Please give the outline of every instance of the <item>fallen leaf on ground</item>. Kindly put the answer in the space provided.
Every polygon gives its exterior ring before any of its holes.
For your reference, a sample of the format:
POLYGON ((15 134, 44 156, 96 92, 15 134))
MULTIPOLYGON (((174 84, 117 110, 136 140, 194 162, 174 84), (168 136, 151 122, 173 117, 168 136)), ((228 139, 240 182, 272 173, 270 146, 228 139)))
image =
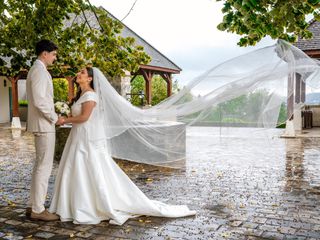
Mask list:
POLYGON ((224 232, 226 233, 222 233, 221 236, 224 238, 229 238, 230 237, 230 233, 224 232))
POLYGON ((241 208, 245 208, 245 205, 244 204, 240 204, 239 207, 241 208))
POLYGON ((217 177, 220 178, 223 176, 222 172, 217 172, 217 177))
POLYGON ((152 178, 148 178, 147 177, 146 182, 153 182, 153 179, 152 178))

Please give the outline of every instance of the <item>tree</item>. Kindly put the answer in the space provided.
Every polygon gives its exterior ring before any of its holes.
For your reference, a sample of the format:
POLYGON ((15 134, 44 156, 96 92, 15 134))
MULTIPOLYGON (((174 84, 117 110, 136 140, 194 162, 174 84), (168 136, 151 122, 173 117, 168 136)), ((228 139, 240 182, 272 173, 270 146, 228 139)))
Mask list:
MULTIPOLYGON (((145 93, 145 81, 143 77, 141 76, 137 76, 131 83, 131 90, 130 103, 131 101, 132 105, 139 106, 144 105, 140 103, 142 102, 141 101, 138 94, 139 94, 139 91, 144 91, 145 93)), ((143 103, 145 102, 144 101, 145 97, 144 96, 143 103)))
POLYGON ((0 3, 0 58, 0 72, 5 75, 10 76, 16 76, 21 70, 30 68, 31 64, 35 59, 34 47, 36 42, 44 38, 54 41, 59 46, 58 61, 52 69, 53 75, 60 76, 58 75, 72 76, 84 65, 91 64, 99 68, 110 77, 123 75, 125 70, 133 72, 137 70, 140 64, 146 64, 150 61, 150 57, 145 54, 142 47, 134 45, 134 39, 129 37, 125 38, 120 36, 122 26, 121 22, 114 20, 108 16, 106 11, 87 4, 87 1, 77 0, 26 0, 22 1, 18 0, 13 0, 7 1, 1 0, 0 3), (83 23, 72 23, 68 26, 65 24, 76 15, 94 10, 99 18, 99 29, 91 27, 86 21, 83 23), (1 59, 7 59, 8 65, 1 59))
POLYGON ((68 81, 64 78, 54 78, 53 81, 54 100, 54 102, 60 101, 67 102, 68 102, 68 81))
POLYGON ((153 77, 152 82, 152 98, 151 105, 155 105, 159 103, 167 98, 167 84, 166 82, 161 76, 157 75, 153 77))
POLYGON ((216 27, 220 30, 235 33, 242 36, 237 44, 241 46, 254 45, 266 36, 270 36, 273 39, 283 39, 290 42, 296 42, 298 35, 302 38, 312 38, 312 33, 307 29, 309 25, 306 20, 306 16, 312 14, 315 20, 320 20, 320 13, 319 9, 320 5, 320 0, 289 0, 235 0, 216 0, 224 2, 224 6, 222 9, 222 13, 224 14, 223 21, 216 27))
MULTIPOLYGON (((167 98, 167 83, 161 76, 157 75, 152 78, 152 98, 151 105, 155 105, 167 98)), ((141 100, 139 99, 139 95, 135 95, 140 93, 139 92, 139 91, 143 90, 145 94, 146 91, 145 86, 145 81, 143 77, 141 76, 137 76, 131 84, 131 94, 135 94, 131 96, 131 102, 133 105, 140 106, 141 104, 141 100)), ((179 89, 177 81, 174 81, 173 85, 173 89, 176 93, 179 89)))
MULTIPOLYGON (((219 104, 215 107, 206 111, 204 117, 198 120, 205 122, 218 124, 223 123, 229 123, 244 124, 249 126, 253 125, 257 122, 258 118, 263 112, 265 104, 267 104, 271 96, 269 92, 265 89, 261 89, 238 97, 224 102, 219 104)), ((280 105, 280 110, 277 122, 277 126, 281 124, 286 121, 286 107, 284 102, 280 105)), ((191 117, 197 117, 195 115, 191 117)))
POLYGON ((286 123, 287 117, 287 110, 286 103, 282 103, 280 109, 279 116, 277 124, 281 126, 282 124, 282 126, 286 123))

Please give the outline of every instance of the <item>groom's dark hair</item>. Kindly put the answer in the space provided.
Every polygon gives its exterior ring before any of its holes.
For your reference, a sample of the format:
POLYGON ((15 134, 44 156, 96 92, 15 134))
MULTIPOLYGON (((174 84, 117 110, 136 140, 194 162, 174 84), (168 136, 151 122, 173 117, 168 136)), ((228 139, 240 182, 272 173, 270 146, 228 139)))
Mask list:
POLYGON ((36 53, 38 57, 41 53, 45 51, 50 52, 58 49, 57 45, 51 41, 49 40, 43 39, 36 43, 36 53))

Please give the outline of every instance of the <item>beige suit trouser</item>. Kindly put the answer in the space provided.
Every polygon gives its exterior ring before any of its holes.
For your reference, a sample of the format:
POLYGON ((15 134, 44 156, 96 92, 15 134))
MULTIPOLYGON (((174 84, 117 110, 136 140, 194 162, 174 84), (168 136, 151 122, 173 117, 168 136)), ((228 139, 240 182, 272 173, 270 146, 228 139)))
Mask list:
POLYGON ((32 208, 32 211, 36 213, 40 213, 45 210, 44 204, 46 199, 47 191, 48 187, 48 183, 52 170, 53 161, 55 144, 55 132, 46 132, 44 133, 34 133, 35 141, 36 158, 34 163, 30 193, 30 200, 29 204, 32 208))

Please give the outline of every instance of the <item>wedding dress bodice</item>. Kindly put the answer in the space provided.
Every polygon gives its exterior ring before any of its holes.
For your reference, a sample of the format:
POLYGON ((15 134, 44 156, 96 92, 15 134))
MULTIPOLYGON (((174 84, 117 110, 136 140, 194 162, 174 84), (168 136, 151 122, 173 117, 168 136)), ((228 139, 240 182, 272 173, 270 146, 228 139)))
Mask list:
POLYGON ((95 141, 93 140, 105 139, 105 137, 103 127, 103 123, 99 113, 99 104, 98 97, 96 93, 91 91, 87 91, 73 104, 71 108, 71 112, 73 117, 79 116, 82 112, 82 104, 88 101, 94 101, 96 104, 88 120, 82 123, 78 124, 73 124, 74 129, 75 128, 83 128, 87 131, 89 139, 95 141))
POLYGON ((95 101, 98 105, 97 97, 96 93, 91 91, 87 91, 73 104, 71 108, 72 116, 79 116, 81 114, 82 110, 82 103, 83 103, 87 101, 95 101))

